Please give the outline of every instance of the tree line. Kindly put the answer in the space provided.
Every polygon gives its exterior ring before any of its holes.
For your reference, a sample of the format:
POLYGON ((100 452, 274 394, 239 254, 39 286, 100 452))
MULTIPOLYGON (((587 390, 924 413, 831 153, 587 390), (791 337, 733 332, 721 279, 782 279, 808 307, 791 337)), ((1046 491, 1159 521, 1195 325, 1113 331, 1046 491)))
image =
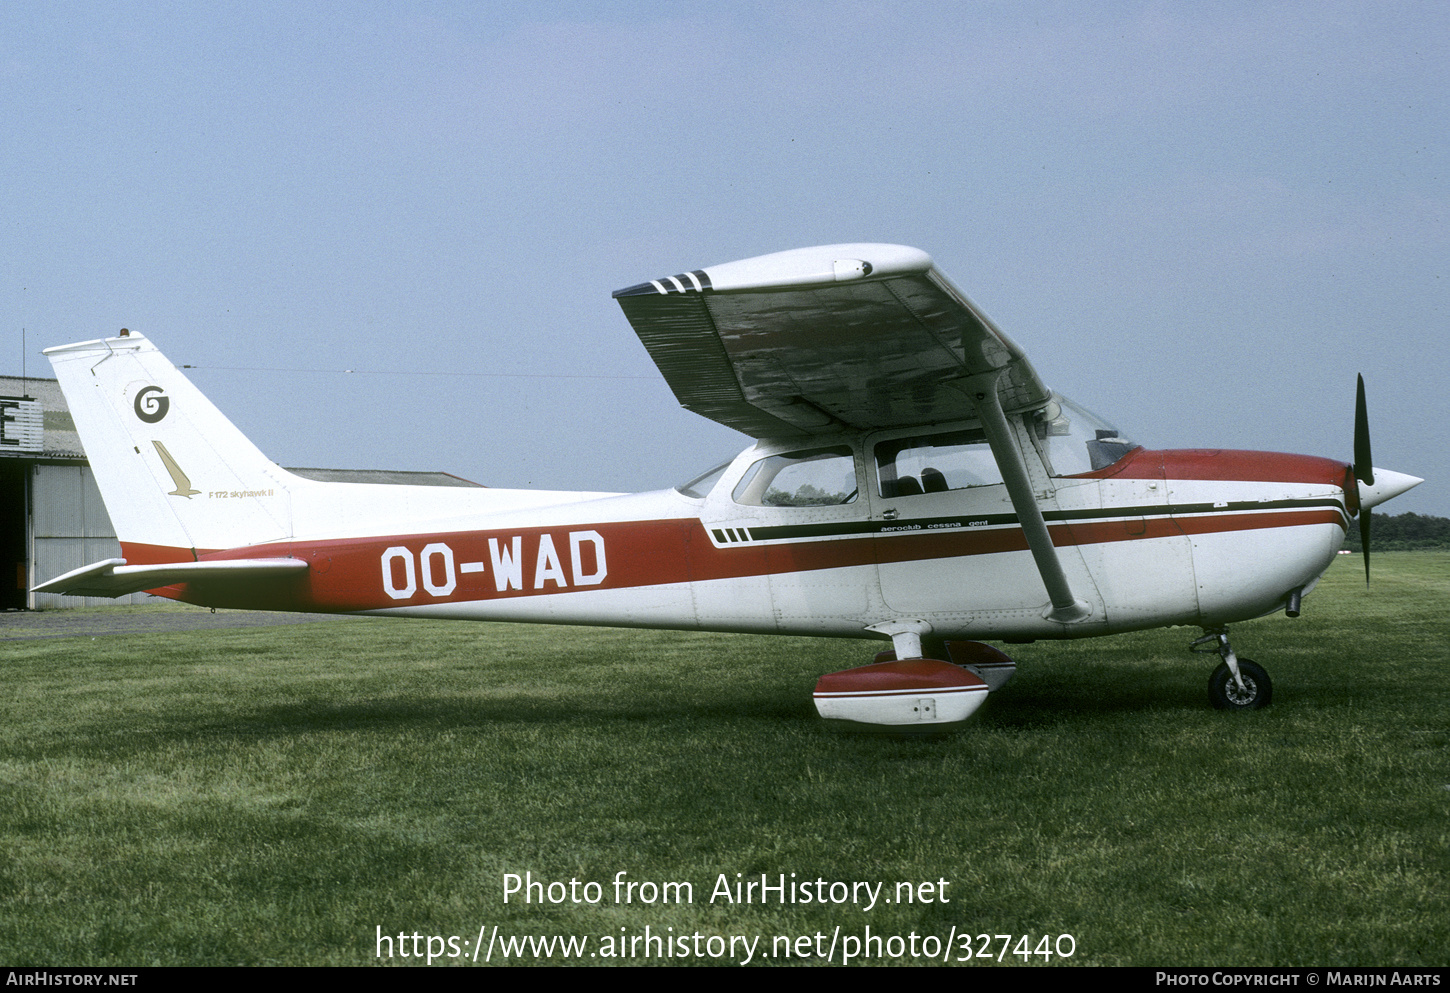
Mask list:
MULTIPOLYGON (((1450 519, 1410 512, 1391 516, 1371 512, 1371 551, 1428 550, 1450 549, 1450 519)), ((1351 523, 1344 547, 1355 552, 1362 551, 1357 523, 1351 523)))

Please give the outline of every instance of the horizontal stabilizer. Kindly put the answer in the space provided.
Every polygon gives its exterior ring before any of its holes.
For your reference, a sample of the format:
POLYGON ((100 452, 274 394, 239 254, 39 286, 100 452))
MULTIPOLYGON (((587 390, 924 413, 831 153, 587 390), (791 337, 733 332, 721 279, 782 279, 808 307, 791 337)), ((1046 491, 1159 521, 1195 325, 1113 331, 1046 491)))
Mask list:
POLYGON ((281 576, 304 571, 309 567, 305 561, 288 557, 133 565, 127 565, 125 558, 111 558, 76 569, 34 588, 32 592, 81 596, 118 597, 136 592, 205 579, 248 579, 281 576))

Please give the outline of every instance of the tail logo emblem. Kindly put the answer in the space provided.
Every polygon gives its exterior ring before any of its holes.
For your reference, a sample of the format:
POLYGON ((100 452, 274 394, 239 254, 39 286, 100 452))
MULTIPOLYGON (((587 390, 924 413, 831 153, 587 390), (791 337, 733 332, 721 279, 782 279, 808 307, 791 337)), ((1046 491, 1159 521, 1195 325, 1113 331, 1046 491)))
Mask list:
POLYGON ((152 385, 142 389, 137 393, 134 405, 135 414, 143 421, 149 423, 157 423, 165 417, 169 409, 169 399, 160 387, 152 385))
MULTIPOLYGON (((182 470, 166 448, 159 440, 153 440, 153 444, 165 467, 177 487, 167 495, 181 496, 188 499, 202 491, 192 489, 189 478, 182 470)), ((164 415, 165 408, 163 404, 162 415, 157 415, 156 420, 164 415)), ((161 398, 164 405, 165 398, 161 398)))

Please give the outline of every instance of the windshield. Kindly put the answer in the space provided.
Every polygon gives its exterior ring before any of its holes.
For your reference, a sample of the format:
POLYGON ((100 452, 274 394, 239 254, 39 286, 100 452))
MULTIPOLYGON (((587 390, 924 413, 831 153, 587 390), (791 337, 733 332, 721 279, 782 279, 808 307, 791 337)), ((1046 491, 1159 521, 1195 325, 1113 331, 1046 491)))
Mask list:
POLYGON ((1095 471, 1110 466, 1139 445, 1120 433, 1116 427, 1071 400, 1056 393, 1044 409, 1031 417, 1035 437, 1045 448, 1044 455, 1052 476, 1068 476, 1095 471))

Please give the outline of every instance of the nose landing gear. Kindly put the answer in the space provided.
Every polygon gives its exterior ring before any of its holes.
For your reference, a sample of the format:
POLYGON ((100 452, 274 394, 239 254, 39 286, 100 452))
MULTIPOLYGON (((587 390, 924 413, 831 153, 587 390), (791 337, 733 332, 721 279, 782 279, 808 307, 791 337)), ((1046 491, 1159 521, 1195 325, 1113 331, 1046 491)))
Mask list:
POLYGON ((1190 650, 1198 653, 1219 655, 1223 660, 1211 675, 1209 682, 1209 695, 1213 708, 1221 710, 1255 710, 1268 706, 1272 698, 1272 683, 1266 671, 1251 659, 1237 657, 1229 643, 1227 627, 1209 631, 1191 644, 1190 650), (1211 647, 1201 648, 1196 646, 1215 641, 1211 647))

